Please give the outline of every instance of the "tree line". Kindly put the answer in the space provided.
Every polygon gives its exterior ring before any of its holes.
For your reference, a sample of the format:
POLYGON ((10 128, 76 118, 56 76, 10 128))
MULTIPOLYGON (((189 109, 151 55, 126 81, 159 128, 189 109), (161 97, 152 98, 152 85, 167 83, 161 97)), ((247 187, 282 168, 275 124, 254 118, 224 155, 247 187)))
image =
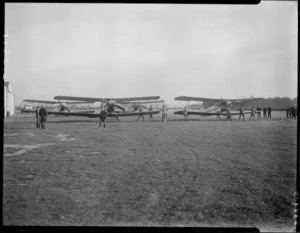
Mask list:
POLYGON ((270 106, 273 110, 285 110, 288 106, 293 105, 299 106, 297 104, 297 97, 292 99, 288 97, 277 97, 273 98, 269 97, 271 98, 266 98, 259 100, 254 101, 247 106, 248 107, 254 106, 255 108, 259 106, 262 107, 266 106, 266 107, 270 106))

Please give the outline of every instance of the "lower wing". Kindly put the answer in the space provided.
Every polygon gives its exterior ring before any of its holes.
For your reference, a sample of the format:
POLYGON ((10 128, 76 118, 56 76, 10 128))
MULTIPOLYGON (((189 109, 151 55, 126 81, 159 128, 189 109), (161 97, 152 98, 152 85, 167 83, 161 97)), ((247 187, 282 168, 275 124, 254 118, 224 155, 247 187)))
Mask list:
MULTIPOLYGON (((207 112, 191 111, 187 111, 187 115, 192 115, 209 116, 217 116, 221 115, 222 116, 226 116, 227 114, 227 112, 222 112, 218 113, 214 112, 215 113, 207 112)), ((174 113, 174 114, 179 115, 184 115, 184 112, 182 111, 177 111, 175 112, 174 113)), ((230 111, 231 115, 240 115, 240 113, 236 111, 230 111)), ((245 111, 242 113, 246 114, 250 114, 252 112, 250 111, 245 111)))
MULTIPOLYGON (((79 116, 93 118, 98 118, 100 117, 100 113, 93 113, 75 112, 51 112, 51 114, 48 110, 48 114, 60 115, 69 116, 79 116)), ((159 111, 148 111, 146 112, 131 112, 111 113, 106 116, 109 117, 120 117, 133 116, 144 115, 157 114, 161 112, 159 111)))

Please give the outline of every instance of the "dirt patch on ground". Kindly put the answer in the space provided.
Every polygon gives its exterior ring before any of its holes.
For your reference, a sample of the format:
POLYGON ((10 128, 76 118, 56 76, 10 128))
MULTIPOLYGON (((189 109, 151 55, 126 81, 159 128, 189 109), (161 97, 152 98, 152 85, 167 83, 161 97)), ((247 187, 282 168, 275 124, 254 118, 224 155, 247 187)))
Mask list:
POLYGON ((72 141, 76 139, 77 138, 71 138, 71 136, 69 135, 67 135, 63 133, 59 133, 55 136, 52 137, 57 137, 58 138, 62 141, 72 141))
POLYGON ((4 144, 4 156, 10 156, 21 155, 31 150, 42 147, 53 145, 55 145, 55 143, 47 143, 43 144, 27 145, 17 145, 19 144, 12 145, 4 144), (6 152, 8 148, 19 149, 13 153, 8 153, 6 152))

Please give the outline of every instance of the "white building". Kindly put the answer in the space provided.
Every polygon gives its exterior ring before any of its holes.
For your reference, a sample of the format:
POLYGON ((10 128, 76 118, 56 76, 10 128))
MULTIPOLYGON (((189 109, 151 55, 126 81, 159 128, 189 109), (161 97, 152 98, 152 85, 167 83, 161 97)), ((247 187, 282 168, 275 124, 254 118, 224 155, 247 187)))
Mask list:
POLYGON ((10 82, 4 82, 4 117, 8 117, 14 115, 15 113, 14 95, 14 93, 12 85, 10 82))

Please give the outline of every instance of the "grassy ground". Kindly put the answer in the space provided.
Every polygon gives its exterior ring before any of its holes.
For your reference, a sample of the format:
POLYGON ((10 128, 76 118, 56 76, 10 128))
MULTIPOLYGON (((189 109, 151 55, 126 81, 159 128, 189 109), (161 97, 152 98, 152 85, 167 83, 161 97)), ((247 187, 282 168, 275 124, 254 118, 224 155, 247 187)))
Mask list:
POLYGON ((94 119, 70 117, 66 118, 49 117, 48 130, 35 129, 35 118, 31 115, 9 118, 4 121, 3 220, 5 225, 57 225, 61 226, 76 225, 101 226, 105 225, 122 226, 226 226, 257 227, 262 231, 293 230, 292 201, 295 190, 296 174, 297 121, 284 119, 284 113, 274 113, 272 120, 249 121, 249 115, 246 121, 237 121, 236 116, 232 122, 216 121, 214 117, 202 118, 195 116, 184 122, 181 116, 169 115, 170 119, 166 124, 160 121, 161 115, 155 115, 153 121, 147 118, 145 122, 135 122, 136 118, 125 118, 118 122, 112 119, 107 122, 107 128, 98 129, 98 121, 94 119))

